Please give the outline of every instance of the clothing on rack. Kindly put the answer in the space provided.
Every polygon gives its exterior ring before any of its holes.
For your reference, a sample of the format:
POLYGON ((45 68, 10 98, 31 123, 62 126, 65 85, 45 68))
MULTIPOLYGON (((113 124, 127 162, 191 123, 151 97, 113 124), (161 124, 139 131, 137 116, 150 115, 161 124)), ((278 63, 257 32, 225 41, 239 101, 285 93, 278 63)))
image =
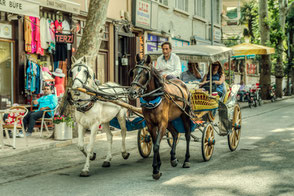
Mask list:
POLYGON ((25 47, 25 51, 30 53, 32 52, 31 41, 32 43, 32 38, 31 33, 32 35, 32 30, 31 21, 29 16, 25 16, 24 19, 24 31, 25 47))
POLYGON ((36 28, 37 30, 36 25, 36 17, 29 16, 31 17, 28 18, 30 18, 32 30, 31 35, 32 38, 31 43, 31 49, 32 47, 31 53, 36 53, 37 49, 36 36, 36 28))
POLYGON ((44 55, 44 51, 42 47, 41 46, 41 38, 40 23, 40 19, 38 18, 36 18, 36 31, 35 35, 36 43, 36 53, 42 55, 42 56, 44 55))

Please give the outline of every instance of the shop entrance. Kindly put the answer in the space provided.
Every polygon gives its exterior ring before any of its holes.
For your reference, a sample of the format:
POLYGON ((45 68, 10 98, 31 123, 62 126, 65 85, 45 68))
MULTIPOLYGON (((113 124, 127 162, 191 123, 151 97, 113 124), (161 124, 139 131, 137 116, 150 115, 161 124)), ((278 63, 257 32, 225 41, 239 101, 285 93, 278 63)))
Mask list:
POLYGON ((14 56, 13 57, 14 51, 14 42, 0 40, 0 91, 0 109, 3 109, 11 106, 13 102, 14 96, 13 90, 14 90, 13 86, 14 86, 13 80, 14 66, 14 60, 13 62, 14 56))

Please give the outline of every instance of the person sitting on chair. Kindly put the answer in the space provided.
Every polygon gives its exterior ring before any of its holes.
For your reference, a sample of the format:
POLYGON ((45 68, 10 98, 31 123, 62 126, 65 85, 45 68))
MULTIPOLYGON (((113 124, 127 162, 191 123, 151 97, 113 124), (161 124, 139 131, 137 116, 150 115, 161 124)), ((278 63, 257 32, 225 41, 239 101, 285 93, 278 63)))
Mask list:
MULTIPOLYGON (((222 97, 224 88, 225 74, 224 76, 223 70, 221 66, 220 62, 217 61, 217 62, 212 63, 212 81, 213 83, 212 88, 212 92, 218 92, 218 94, 221 98, 222 97)), ((208 91, 210 90, 210 83, 209 85, 210 79, 210 67, 209 69, 209 73, 204 76, 203 81, 200 85, 200 87, 201 87, 208 91)))
MULTIPOLYGON (((51 87, 49 86, 45 86, 43 90, 44 91, 44 95, 40 98, 36 100, 33 101, 34 106, 35 106, 39 105, 38 110, 29 112, 24 118, 23 120, 25 131, 27 128, 27 136, 31 136, 36 120, 37 120, 40 118, 42 118, 44 112, 48 110, 54 110, 57 105, 58 100, 56 95, 54 94, 52 94, 51 87)), ((45 118, 49 118, 53 116, 51 115, 54 115, 52 111, 50 112, 46 112, 45 117, 45 118)))
POLYGON ((163 54, 157 58, 157 65, 156 69, 161 72, 162 76, 163 74, 167 80, 179 77, 181 73, 181 64, 179 56, 175 55, 177 54, 172 53, 172 46, 170 42, 165 42, 161 44, 162 50, 162 52, 163 54))
POLYGON ((200 82, 202 78, 201 73, 200 75, 198 63, 188 63, 188 70, 184 72, 182 72, 180 78, 183 82, 187 83, 193 81, 198 81, 200 82))

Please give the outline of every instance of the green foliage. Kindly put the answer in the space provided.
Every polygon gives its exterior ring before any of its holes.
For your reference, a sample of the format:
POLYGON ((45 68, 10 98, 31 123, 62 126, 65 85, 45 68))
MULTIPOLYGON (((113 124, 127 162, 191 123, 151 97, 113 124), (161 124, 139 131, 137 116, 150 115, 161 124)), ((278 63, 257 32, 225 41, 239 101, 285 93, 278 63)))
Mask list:
POLYGON ((64 122, 68 125, 66 126, 68 126, 72 127, 74 122, 74 120, 70 117, 66 117, 63 115, 55 115, 53 121, 54 124, 58 124, 64 122))
POLYGON ((247 25, 249 33, 249 34, 252 38, 251 42, 256 44, 256 40, 259 40, 259 20, 258 9, 258 5, 257 1, 253 0, 250 1, 245 3, 241 8, 241 14, 240 23, 244 25, 247 25))
POLYGON ((238 45, 240 43, 244 43, 244 38, 242 37, 241 39, 240 36, 235 36, 228 38, 229 39, 223 41, 223 44, 228 47, 235 46, 233 45, 238 45))

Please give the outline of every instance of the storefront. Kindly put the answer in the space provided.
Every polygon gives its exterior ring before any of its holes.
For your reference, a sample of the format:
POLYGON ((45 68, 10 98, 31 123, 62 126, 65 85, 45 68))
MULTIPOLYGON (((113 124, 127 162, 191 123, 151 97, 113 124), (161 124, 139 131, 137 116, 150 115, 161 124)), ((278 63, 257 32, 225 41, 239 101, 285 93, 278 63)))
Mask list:
POLYGON ((23 25, 22 20, 23 16, 27 15, 32 16, 39 16, 39 4, 32 1, 25 1, 16 0, 12 1, 0 1, 0 67, 0 109, 4 108, 9 107, 15 102, 19 102, 23 77, 23 71, 19 71, 22 64, 23 59, 20 54, 21 47, 23 34, 21 31, 23 25))

